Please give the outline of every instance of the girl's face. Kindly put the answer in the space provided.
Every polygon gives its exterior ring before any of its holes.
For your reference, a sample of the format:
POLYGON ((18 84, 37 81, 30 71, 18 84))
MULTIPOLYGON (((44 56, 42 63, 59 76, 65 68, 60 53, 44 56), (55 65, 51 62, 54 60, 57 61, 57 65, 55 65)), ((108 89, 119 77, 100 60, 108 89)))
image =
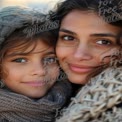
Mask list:
MULTIPOLYGON (((56 49, 57 56, 59 59, 60 64, 63 69, 66 73, 70 81, 77 84, 84 84, 87 82, 86 79, 91 72, 101 65, 102 60, 103 56, 106 56, 111 49, 113 49, 118 48, 117 43, 117 36, 120 31, 120 29, 105 22, 99 17, 96 15, 92 13, 84 12, 77 10, 75 10, 66 15, 62 21, 59 33, 59 36, 56 49)), ((105 63, 108 63, 110 60, 107 59, 105 63)))
POLYGON ((7 73, 7 75, 5 78, 3 74, 3 81, 4 81, 6 86, 13 91, 33 98, 38 98, 44 96, 50 88, 55 83, 56 79, 58 76, 58 66, 56 60, 56 56, 53 47, 49 47, 49 46, 43 43, 43 40, 39 40, 35 48, 31 53, 26 55, 24 54, 33 48, 33 45, 31 46, 22 53, 22 51, 16 49, 9 50, 11 51, 7 53, 3 61, 3 70, 4 68, 7 73))

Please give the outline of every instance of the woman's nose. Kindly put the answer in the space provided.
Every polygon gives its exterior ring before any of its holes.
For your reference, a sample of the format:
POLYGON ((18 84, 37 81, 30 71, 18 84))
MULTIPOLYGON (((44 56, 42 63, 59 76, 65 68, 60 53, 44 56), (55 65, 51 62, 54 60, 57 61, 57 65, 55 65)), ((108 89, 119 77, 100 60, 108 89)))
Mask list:
POLYGON ((80 44, 75 48, 74 53, 75 54, 73 54, 75 59, 82 60, 88 60, 92 58, 92 54, 91 50, 90 50, 88 45, 80 44))

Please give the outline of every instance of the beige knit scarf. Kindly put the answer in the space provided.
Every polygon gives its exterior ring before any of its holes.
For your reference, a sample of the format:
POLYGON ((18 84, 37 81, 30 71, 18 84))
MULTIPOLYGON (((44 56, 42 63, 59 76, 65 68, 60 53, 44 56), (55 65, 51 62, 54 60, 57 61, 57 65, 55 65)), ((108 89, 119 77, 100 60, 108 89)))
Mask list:
POLYGON ((6 89, 0 89, 0 122, 54 122, 54 120, 58 111, 65 103, 68 98, 69 100, 69 97, 71 93, 71 88, 70 84, 66 81, 67 82, 62 81, 61 82, 57 82, 54 86, 49 92, 46 96, 37 100, 32 99, 22 95, 14 93, 6 89))
POLYGON ((116 68, 112 67, 107 69, 97 76, 92 79, 91 80, 89 83, 82 87, 78 94, 77 93, 76 97, 72 98, 72 101, 70 105, 65 109, 64 110, 63 115, 55 122, 122 122, 122 67, 118 68, 116 68))

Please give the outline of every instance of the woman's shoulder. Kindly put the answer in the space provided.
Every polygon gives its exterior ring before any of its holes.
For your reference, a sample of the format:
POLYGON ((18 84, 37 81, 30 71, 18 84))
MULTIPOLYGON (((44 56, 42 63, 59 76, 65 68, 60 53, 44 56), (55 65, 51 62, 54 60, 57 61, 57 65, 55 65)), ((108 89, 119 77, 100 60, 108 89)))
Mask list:
POLYGON ((121 95, 122 91, 122 67, 114 68, 115 67, 109 68, 108 68, 95 77, 90 80, 86 85, 84 85, 72 100, 72 101, 63 114, 63 116, 57 122, 65 121, 66 122, 73 120, 76 122, 83 122, 87 121, 92 122, 97 122, 98 120, 102 120, 99 122, 105 122, 105 119, 111 119, 111 117, 114 119, 107 122, 114 122, 113 120, 117 119, 118 120, 118 118, 116 118, 118 115, 120 118, 122 122, 122 116, 121 118, 122 112, 122 104, 121 99, 122 99, 121 95), (91 121, 91 117, 92 119, 94 121, 91 121), (116 115, 116 117, 115 116, 113 115, 116 115))

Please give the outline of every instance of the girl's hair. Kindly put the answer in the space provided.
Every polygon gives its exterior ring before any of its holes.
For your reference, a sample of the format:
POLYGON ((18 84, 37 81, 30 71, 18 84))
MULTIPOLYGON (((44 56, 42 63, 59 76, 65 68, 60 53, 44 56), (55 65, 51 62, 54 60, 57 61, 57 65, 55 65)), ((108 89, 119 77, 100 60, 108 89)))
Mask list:
POLYGON ((27 9, 20 7, 8 7, 6 8, 5 8, 0 11, 0 49, 0 77, 5 72, 2 67, 3 65, 3 60, 6 55, 7 52, 11 51, 11 49, 14 49, 15 51, 19 50, 19 54, 24 53, 25 50, 33 44, 35 46, 31 47, 33 48, 24 54, 26 54, 31 53, 34 49, 37 43, 37 41, 43 41, 43 43, 55 48, 57 37, 57 36, 55 33, 55 28, 54 30, 48 29, 50 23, 51 25, 53 21, 49 20, 49 17, 47 21, 45 16, 49 16, 38 12, 33 12, 32 10, 25 8, 27 9), (3 21, 1 21, 1 20, 5 20, 3 21))
MULTIPOLYGON (((65 0, 65 1, 58 3, 53 13, 52 11, 49 13, 52 13, 52 19, 55 20, 59 20, 59 27, 57 31, 59 31, 60 27, 60 25, 64 17, 72 11, 75 10, 85 11, 90 13, 94 13, 102 18, 103 18, 103 20, 107 23, 117 27, 122 27, 122 1, 120 0, 65 0)), ((120 58, 121 58, 122 58, 122 50, 121 45, 122 47, 122 31, 121 31, 117 38, 117 43, 120 47, 120 58)), ((94 74, 93 72, 92 76, 97 74, 96 73, 101 72, 101 66, 98 70, 97 68, 94 74)), ((120 62, 117 64, 118 66, 122 65, 122 62, 120 62)), ((107 67, 109 66, 104 66, 103 69, 107 67)), ((104 59, 106 58, 105 56, 104 59)), ((122 59, 121 59, 119 60, 122 60, 122 59)))

